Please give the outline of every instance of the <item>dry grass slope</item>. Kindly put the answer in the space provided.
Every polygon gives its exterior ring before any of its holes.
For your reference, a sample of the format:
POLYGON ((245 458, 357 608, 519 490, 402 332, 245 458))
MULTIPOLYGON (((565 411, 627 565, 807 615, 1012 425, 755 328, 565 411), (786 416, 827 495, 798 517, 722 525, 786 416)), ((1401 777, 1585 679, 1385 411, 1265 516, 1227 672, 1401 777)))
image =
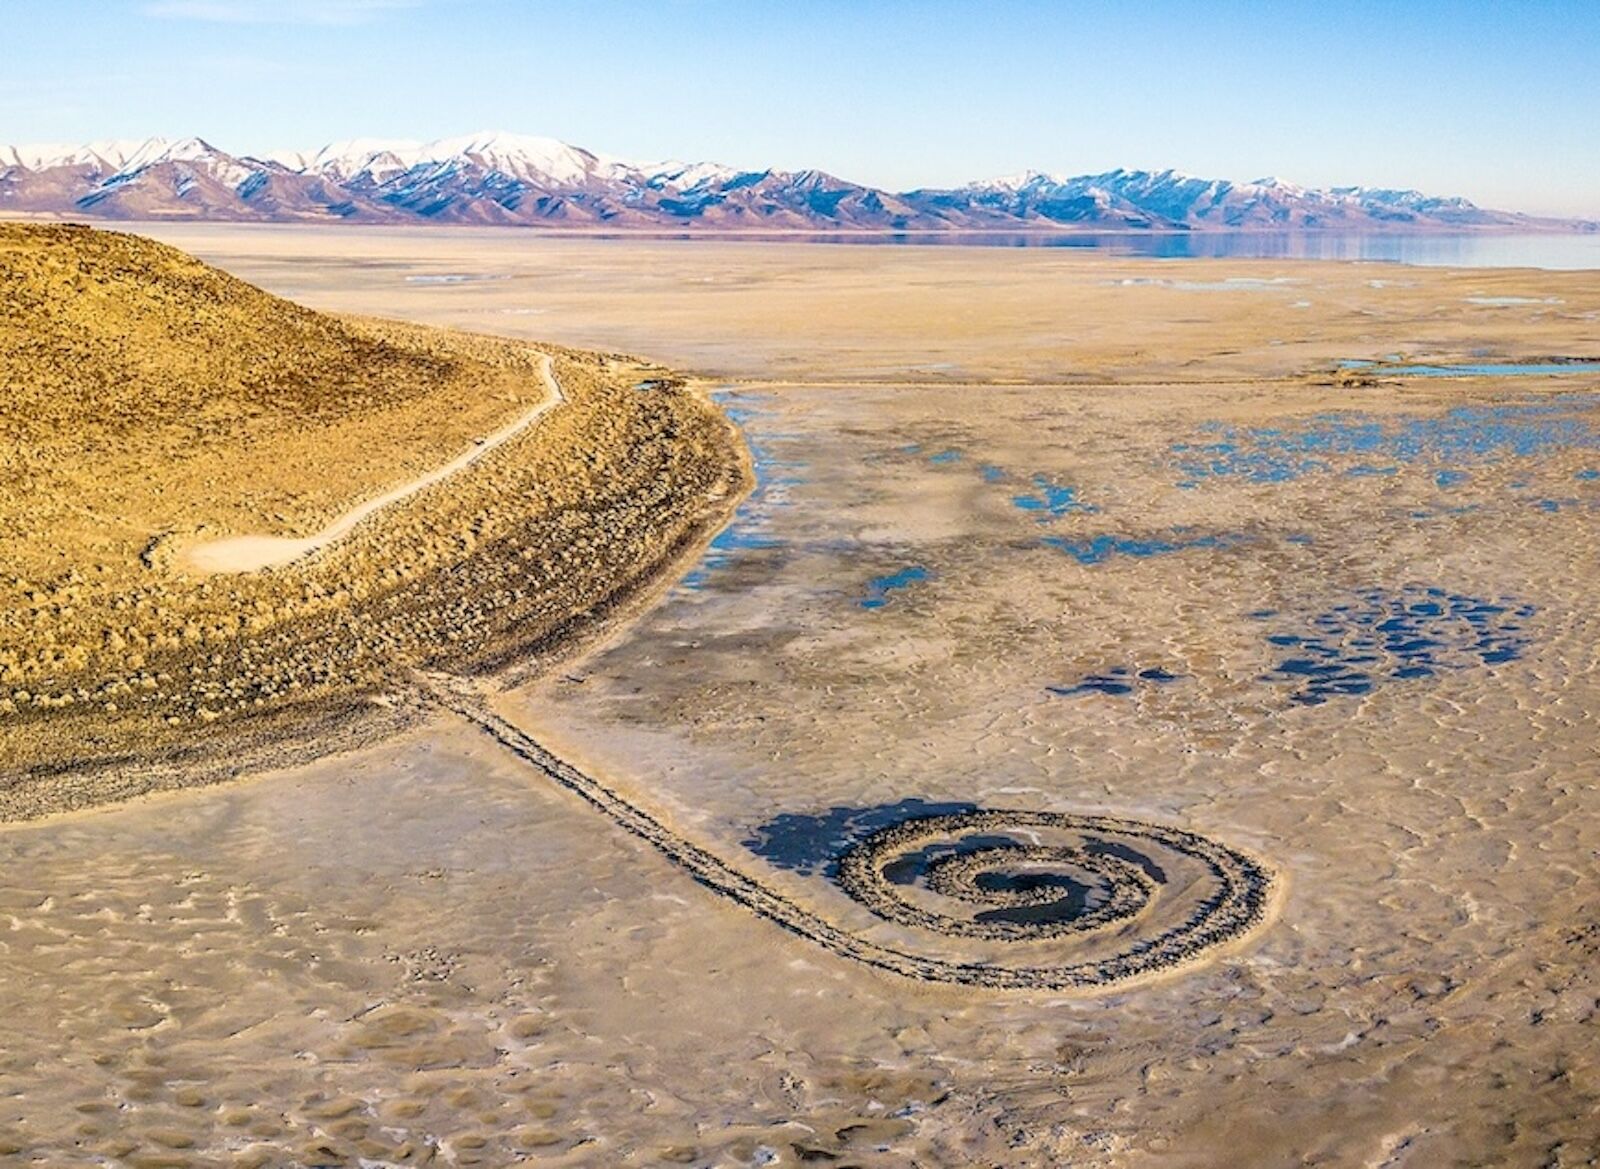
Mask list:
POLYGON ((0 785, 0 817, 25 816, 229 773, 284 753, 286 741, 324 747, 372 717, 392 723, 405 712, 375 703, 419 663, 482 670, 560 647, 656 579, 664 566, 714 528, 746 482, 744 460, 732 429, 701 395, 669 383, 634 389, 652 370, 633 360, 312 312, 262 292, 161 244, 83 228, 0 225, 0 532, 11 555, 0 581, 0 738, 12 763, 0 785), (546 352, 569 401, 465 471, 376 516, 322 555, 277 571, 200 580, 180 572, 173 553, 189 542, 228 533, 306 534, 358 501, 440 463, 539 399, 546 352))

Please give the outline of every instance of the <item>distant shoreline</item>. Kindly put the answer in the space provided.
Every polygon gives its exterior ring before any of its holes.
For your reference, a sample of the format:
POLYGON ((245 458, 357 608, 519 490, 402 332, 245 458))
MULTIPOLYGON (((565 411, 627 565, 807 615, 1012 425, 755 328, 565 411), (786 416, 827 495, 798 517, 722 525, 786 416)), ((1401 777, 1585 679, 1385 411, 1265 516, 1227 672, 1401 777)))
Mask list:
POLYGON ((865 241, 920 242, 981 239, 1079 240, 1103 237, 1123 239, 1329 238, 1334 237, 1385 239, 1417 238, 1568 237, 1600 237, 1600 221, 1537 220, 1515 225, 1431 225, 1292 227, 1162 227, 1146 228, 1052 225, 983 228, 963 227, 909 229, 845 227, 827 229, 755 227, 739 228, 558 226, 550 224, 473 223, 422 219, 399 221, 310 217, 278 219, 181 216, 130 218, 0 209, 0 222, 80 224, 104 230, 136 230, 142 227, 179 225, 271 229, 344 228, 368 231, 493 233, 504 232, 547 238, 575 237, 592 239, 865 241))
MULTIPOLYGON (((206 234, 239 239, 342 239, 362 243, 387 239, 406 241, 493 240, 513 248, 519 245, 559 247, 592 244, 620 248, 636 246, 727 248, 896 248, 937 250, 994 249, 1127 260, 1298 263, 1359 263, 1484 269, 1600 270, 1600 230, 1478 228, 1363 231, 1332 229, 1269 231, 1261 229, 1131 230, 1048 229, 998 232, 960 229, 926 232, 895 232, 870 229, 819 231, 798 229, 671 231, 642 228, 600 230, 589 227, 558 228, 497 224, 330 222, 272 222, 189 218, 95 221, 92 225, 104 231, 151 235, 184 246, 197 246, 206 234)), ((31 217, 32 222, 84 222, 76 219, 31 217)))

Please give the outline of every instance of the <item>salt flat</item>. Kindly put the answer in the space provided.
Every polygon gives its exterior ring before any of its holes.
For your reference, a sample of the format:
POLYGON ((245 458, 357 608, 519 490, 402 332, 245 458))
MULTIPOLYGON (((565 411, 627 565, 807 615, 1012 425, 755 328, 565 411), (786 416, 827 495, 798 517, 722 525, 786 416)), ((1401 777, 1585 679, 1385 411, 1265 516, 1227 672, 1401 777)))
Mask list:
POLYGON ((728 377, 898 381, 1012 380, 1030 383, 1282 376, 1347 359, 1517 346, 1523 355, 1600 354, 1594 273, 1266 261, 1128 259, 1065 248, 1005 249, 550 238, 513 230, 325 229, 148 224, 134 225, 266 288, 315 307, 393 316, 590 348, 630 350, 682 368, 728 377), (1539 302, 1507 306, 1473 301, 1518 296, 1539 302))
MULTIPOLYGON (((1239 944, 1155 981, 1088 995, 925 984, 842 959, 710 893, 653 850, 448 713, 382 744, 242 784, 6 829, 0 1004, 10 1021, 0 1127, 11 1150, 160 1164, 382 1162, 617 1164, 1371 1165, 1578 1164, 1599 1152, 1600 1054, 1593 1040, 1600 901, 1594 891, 1599 629, 1590 598, 1600 512, 1600 374, 1454 379, 1340 378, 1344 360, 1486 361, 1599 355, 1600 275, 1263 262, 1155 262, 1005 251, 549 240, 494 234, 162 228, 162 235, 248 279, 316 305, 636 353, 718 378, 755 454, 761 484, 691 574, 595 652, 495 698, 498 712, 738 870, 829 922, 883 932, 829 873, 848 843, 894 817, 976 805, 1127 818, 1192 831, 1261 859, 1280 880, 1281 904, 1239 944)), ((895 927, 895 943, 938 957, 987 958, 1008 944, 895 927)))

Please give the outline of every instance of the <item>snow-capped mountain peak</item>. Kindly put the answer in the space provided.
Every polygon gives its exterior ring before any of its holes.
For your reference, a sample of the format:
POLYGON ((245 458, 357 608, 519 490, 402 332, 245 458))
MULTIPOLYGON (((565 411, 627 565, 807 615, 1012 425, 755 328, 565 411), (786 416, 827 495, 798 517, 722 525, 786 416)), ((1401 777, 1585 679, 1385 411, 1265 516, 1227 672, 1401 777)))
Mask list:
POLYGON ((498 131, 484 131, 475 134, 443 139, 426 144, 421 150, 422 161, 440 163, 469 159, 485 167, 522 180, 550 180, 558 183, 577 184, 598 172, 608 174, 617 169, 610 161, 552 138, 512 134, 498 131))
POLYGON ((136 219, 148 216, 292 221, 421 222, 658 228, 923 231, 966 230, 1239 230, 1499 228, 1534 222, 1511 214, 1480 210, 1464 199, 1431 197, 1414 191, 1359 187, 1308 189, 1271 177, 1243 183, 1198 177, 1176 170, 1114 170, 1076 177, 1030 170, 954 189, 925 189, 896 194, 849 182, 821 170, 737 169, 711 162, 629 162, 550 138, 490 130, 433 140, 354 138, 311 150, 235 156, 199 138, 122 140, 0 148, 0 210, 136 219))
POLYGON ((968 184, 966 190, 997 190, 1014 192, 1027 188, 1045 186, 1062 186, 1068 181, 1065 177, 1050 172, 1028 169, 1023 171, 983 181, 979 181, 968 184))
POLYGON ((415 164, 421 143, 411 140, 373 138, 367 137, 330 143, 313 152, 293 151, 274 151, 262 156, 266 160, 300 173, 320 173, 341 181, 373 169, 403 170, 415 164))
POLYGON ((630 169, 622 163, 550 138, 491 130, 429 141, 360 138, 329 144, 314 152, 274 151, 271 160, 295 172, 321 174, 342 182, 362 176, 379 185, 422 166, 441 174, 452 166, 473 166, 524 182, 580 184, 595 177, 613 178, 630 169))
POLYGON ((0 165, 17 166, 34 171, 65 167, 96 167, 108 173, 115 173, 141 164, 142 160, 157 157, 171 146, 168 140, 158 137, 141 139, 103 139, 80 145, 62 144, 37 144, 0 147, 0 165))
POLYGON ((624 164, 641 175, 648 184, 656 186, 669 186, 679 189, 691 189, 709 183, 724 182, 736 176, 739 172, 733 168, 714 163, 689 163, 678 160, 669 160, 657 163, 632 163, 624 164))

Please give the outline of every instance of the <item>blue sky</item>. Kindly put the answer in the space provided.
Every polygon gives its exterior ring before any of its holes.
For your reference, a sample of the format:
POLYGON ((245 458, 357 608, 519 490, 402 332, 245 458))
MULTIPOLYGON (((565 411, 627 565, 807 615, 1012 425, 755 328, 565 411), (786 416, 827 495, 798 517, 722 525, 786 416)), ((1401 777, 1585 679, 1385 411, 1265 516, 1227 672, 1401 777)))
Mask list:
POLYGON ((735 165, 821 168, 850 179, 893 188, 948 185, 1029 168, 1079 173, 1116 167, 1169 167, 1235 180, 1272 174, 1301 183, 1411 186, 1525 211, 1600 216, 1600 0, 1415 0, 1246 3, 894 0, 120 0, 0 0, 0 143, 197 134, 233 152, 303 147, 360 135, 427 139, 490 128, 549 135, 621 157, 711 159, 735 165))

